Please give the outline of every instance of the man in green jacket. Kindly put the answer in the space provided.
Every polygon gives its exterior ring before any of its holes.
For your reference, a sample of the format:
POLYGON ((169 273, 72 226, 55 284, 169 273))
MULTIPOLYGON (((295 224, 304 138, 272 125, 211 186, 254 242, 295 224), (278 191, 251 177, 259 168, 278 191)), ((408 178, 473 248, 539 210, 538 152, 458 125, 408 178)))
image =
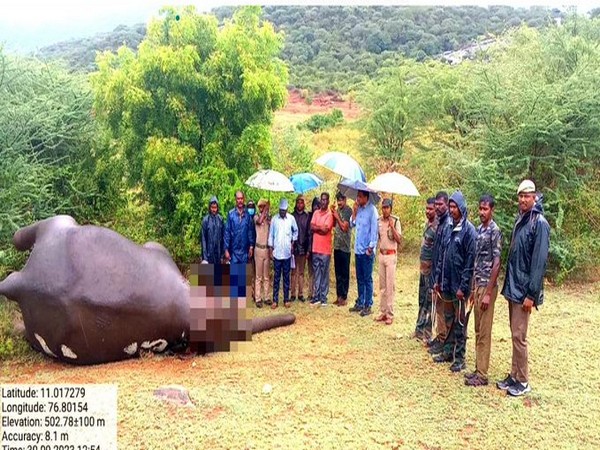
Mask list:
POLYGON ((543 281, 548 257, 550 226, 543 215, 542 198, 536 192, 535 184, 530 180, 524 180, 518 187, 519 212, 511 235, 506 276, 501 294, 508 300, 509 310, 509 317, 512 340, 512 366, 510 374, 503 380, 497 383, 498 388, 507 391, 510 396, 520 396, 532 391, 529 384, 527 331, 530 314, 533 307, 537 309, 543 302, 543 281))

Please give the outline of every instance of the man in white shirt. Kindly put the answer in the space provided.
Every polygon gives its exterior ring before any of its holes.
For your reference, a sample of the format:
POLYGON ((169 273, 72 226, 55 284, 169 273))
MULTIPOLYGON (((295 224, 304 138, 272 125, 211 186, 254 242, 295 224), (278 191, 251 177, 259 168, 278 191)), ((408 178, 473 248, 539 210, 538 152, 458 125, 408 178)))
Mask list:
POLYGON ((274 216, 271 221, 271 226, 269 232, 268 244, 270 252, 270 257, 274 262, 273 299, 272 309, 278 308, 280 279, 283 271, 284 301, 284 307, 290 308, 290 299, 289 294, 292 251, 294 243, 298 238, 298 228, 295 218, 287 212, 289 202, 285 199, 281 199, 279 206, 279 214, 274 216))

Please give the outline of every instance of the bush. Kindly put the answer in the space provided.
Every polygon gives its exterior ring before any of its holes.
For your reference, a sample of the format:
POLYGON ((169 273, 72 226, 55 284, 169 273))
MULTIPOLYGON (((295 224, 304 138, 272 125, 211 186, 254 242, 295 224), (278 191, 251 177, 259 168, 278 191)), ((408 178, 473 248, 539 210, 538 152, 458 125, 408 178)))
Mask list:
POLYGON ((343 114, 340 109, 334 108, 331 113, 326 115, 318 114, 311 116, 311 118, 297 126, 301 129, 303 128, 307 129, 314 133, 318 133, 326 129, 336 127, 344 122, 343 114))

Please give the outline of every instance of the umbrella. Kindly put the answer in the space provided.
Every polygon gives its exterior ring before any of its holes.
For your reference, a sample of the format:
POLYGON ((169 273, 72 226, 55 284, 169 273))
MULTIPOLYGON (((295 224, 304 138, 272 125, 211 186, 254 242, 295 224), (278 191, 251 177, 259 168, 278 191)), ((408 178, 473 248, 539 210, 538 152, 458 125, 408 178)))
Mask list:
POLYGON ((277 192, 294 192, 294 187, 289 179, 281 173, 273 170, 260 170, 249 177, 245 184, 254 188, 277 192))
POLYGON ((359 190, 363 190, 370 193, 369 197, 369 201, 375 205, 382 199, 368 184, 358 180, 351 180, 345 179, 337 185, 340 192, 347 197, 356 200, 357 196, 359 190))
POLYGON ((339 152, 328 152, 320 157, 314 162, 345 178, 351 180, 358 180, 366 182, 366 177, 364 172, 358 163, 349 155, 339 152))
POLYGON ((371 188, 379 192, 383 192, 408 196, 418 196, 420 195, 416 187, 412 181, 405 176, 395 172, 390 172, 379 175, 372 180, 369 184, 371 188))
POLYGON ((294 191, 297 193, 302 194, 308 191, 316 188, 321 185, 323 181, 315 175, 311 173, 298 173, 290 177, 290 181, 294 187, 294 191))

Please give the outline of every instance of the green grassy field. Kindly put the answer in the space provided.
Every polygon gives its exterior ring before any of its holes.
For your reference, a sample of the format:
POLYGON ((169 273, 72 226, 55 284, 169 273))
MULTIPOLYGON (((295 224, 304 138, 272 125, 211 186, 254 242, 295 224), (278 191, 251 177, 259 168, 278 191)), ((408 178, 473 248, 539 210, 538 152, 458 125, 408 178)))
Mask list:
MULTIPOLYGON (((400 448, 413 449, 596 449, 600 447, 599 342, 592 337, 600 321, 600 284, 548 289, 546 305, 533 315, 530 325, 530 365, 532 393, 525 398, 508 398, 494 387, 465 388, 462 375, 451 374, 447 364, 434 365, 421 344, 410 338, 416 317, 418 276, 416 256, 403 254, 397 271, 396 320, 390 327, 373 322, 373 316, 361 318, 342 308, 311 309, 308 305, 295 303, 291 309, 298 317, 293 326, 260 334, 238 351, 182 360, 172 357, 150 357, 93 367, 67 367, 41 357, 25 357, 2 362, 0 383, 115 383, 118 387, 118 442, 121 449, 227 448, 348 449, 400 448), (177 408, 152 398, 156 387, 177 383, 189 389, 195 408, 177 408), (272 385, 272 393, 263 393, 264 384, 272 385)), ((490 379, 502 378, 509 367, 511 346, 505 299, 498 298, 494 323, 490 379)), ((473 338, 468 341, 468 366, 473 369, 473 338)), ((272 314, 271 310, 249 310, 254 315, 272 314)), ((352 274, 350 299, 357 292, 352 274)))

